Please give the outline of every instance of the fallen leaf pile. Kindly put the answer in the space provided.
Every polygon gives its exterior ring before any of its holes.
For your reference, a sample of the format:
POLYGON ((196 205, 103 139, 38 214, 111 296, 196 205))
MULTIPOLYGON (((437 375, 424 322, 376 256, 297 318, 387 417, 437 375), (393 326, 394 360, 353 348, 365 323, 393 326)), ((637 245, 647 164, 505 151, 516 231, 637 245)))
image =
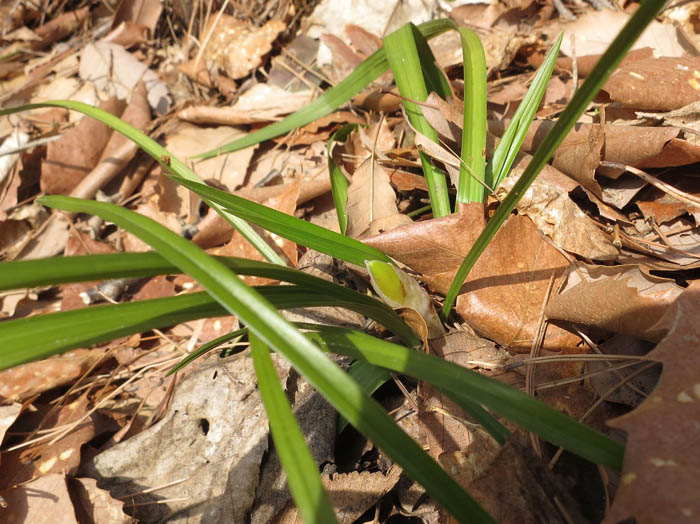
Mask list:
MULTIPOLYGON (((142 130, 188 164, 208 184, 338 232, 340 226, 330 191, 329 156, 347 180, 347 234, 385 252, 426 289, 437 307, 474 242, 580 84, 638 4, 623 1, 616 12, 554 1, 511 0, 481 4, 379 0, 371 2, 285 0, 205 3, 124 0, 102 4, 5 2, 0 8, 0 102, 3 108, 63 98, 97 106, 142 130), (554 75, 510 175, 481 203, 462 205, 448 217, 432 218, 418 152, 429 154, 455 181, 462 130, 462 54, 458 34, 450 31, 429 41, 438 64, 446 73, 456 97, 445 101, 431 93, 422 110, 441 138, 436 145, 408 126, 390 71, 335 111, 293 132, 231 154, 200 161, 191 157, 224 145, 306 106, 382 47, 382 37, 407 23, 444 16, 477 30, 485 48, 488 77, 488 156, 505 130, 556 34, 566 34, 554 75), (355 124, 346 141, 326 144, 344 124, 355 124)), ((605 85, 481 256, 463 284, 446 333, 431 339, 425 351, 520 389, 627 444, 622 476, 575 464, 535 438, 518 431, 501 447, 436 387, 395 378, 402 388, 383 387, 378 395, 405 430, 501 523, 582 522, 692 523, 700 519, 700 393, 698 349, 700 238, 700 39, 698 2, 672 4, 650 25, 605 85)), ((226 316, 183 323, 0 371, 0 523, 244 522, 288 524, 301 522, 271 440, 250 357, 245 353, 222 360, 215 354, 199 360, 172 377, 165 373, 198 346, 240 327, 237 317, 226 316)), ((0 119, 0 258, 5 261, 88 254, 147 251, 148 245, 98 218, 55 212, 34 203, 41 194, 61 194, 116 203, 150 217, 213 254, 264 259, 247 240, 123 136, 78 113, 56 108, 31 110, 0 119)), ((284 360, 274 363, 309 443, 340 522, 454 522, 374 446, 348 430, 336 436, 335 412, 284 360)), ((3 320, 88 307, 92 302, 148 300, 195 290, 198 284, 184 275, 15 290, 0 293, 0 334, 3 320)), ((265 241, 292 267, 368 291, 367 273, 258 228, 265 241)), ((363 317, 336 307, 290 311, 290 319, 368 328, 363 317)), ((251 285, 279 285, 276 281, 246 276, 251 285)))

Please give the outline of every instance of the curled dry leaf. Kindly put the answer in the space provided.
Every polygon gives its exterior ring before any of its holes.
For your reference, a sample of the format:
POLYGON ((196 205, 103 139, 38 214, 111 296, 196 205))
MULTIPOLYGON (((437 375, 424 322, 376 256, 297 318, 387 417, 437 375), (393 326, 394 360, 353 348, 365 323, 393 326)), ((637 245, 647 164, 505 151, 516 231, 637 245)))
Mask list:
POLYGON ((662 380, 652 394, 635 410, 608 423, 614 427, 625 430, 628 435, 621 482, 614 501, 605 522, 612 524, 633 516, 639 524, 664 523, 696 523, 700 510, 700 498, 698 494, 698 473, 700 469, 700 454, 698 450, 698 421, 700 417, 700 382, 698 376, 700 364, 698 313, 700 309, 700 284, 694 281, 669 308, 659 323, 668 334, 647 357, 663 364, 662 380))
MULTIPOLYGON (((643 184, 639 184, 633 193, 624 200, 617 200, 614 189, 607 194, 595 177, 597 172, 611 178, 619 178, 625 171, 617 168, 599 167, 602 160, 640 168, 672 167, 691 164, 700 161, 700 147, 679 137, 682 129, 669 127, 639 127, 615 125, 577 124, 563 141, 554 156, 552 165, 578 182, 596 196, 613 205, 625 206, 643 184)), ((555 123, 551 121, 536 121, 530 126, 521 150, 531 153, 539 146, 544 137, 555 123)), ((489 131, 500 136, 505 128, 504 122, 489 121, 489 131)))
POLYGON ((546 315, 551 320, 561 320, 598 328, 615 333, 625 334, 652 341, 658 341, 665 333, 655 325, 668 308, 681 293, 683 289, 671 281, 644 274, 635 266, 594 266, 577 263, 573 270, 569 273, 566 286, 562 292, 551 299, 546 309, 546 315))
POLYGON ((195 123, 204 124, 239 125, 273 121, 284 115, 292 113, 308 105, 313 100, 313 92, 308 90, 292 93, 273 85, 259 83, 243 93, 234 105, 229 107, 195 106, 181 110, 177 115, 180 119, 195 123))
MULTIPOLYGON (((375 504, 391 490, 399 480, 401 469, 394 466, 385 476, 382 472, 356 471, 344 474, 340 473, 332 475, 322 474, 321 479, 338 519, 339 524, 349 524, 359 519, 364 512, 375 504)), ((294 504, 290 501, 281 512, 276 515, 270 524, 304 524, 294 504)))
MULTIPOLYGON (((48 143, 46 157, 42 162, 41 173, 41 190, 48 194, 69 194, 78 184, 97 164, 107 143, 112 135, 112 131, 109 127, 95 119, 89 118, 83 118, 78 125, 64 133, 60 139, 48 143)), ((121 115, 125 105, 116 99, 112 98, 101 104, 100 108, 117 116, 121 115)))
MULTIPOLYGON (((570 199, 569 193, 577 185, 550 165, 545 165, 542 171, 517 204, 517 211, 531 218, 539 231, 551 238, 554 244, 564 250, 593 260, 614 260, 618 254, 618 249, 612 245, 611 239, 570 199)), ((531 157, 521 156, 509 175, 505 178, 496 191, 497 198, 503 199, 511 189, 529 162, 531 157)))

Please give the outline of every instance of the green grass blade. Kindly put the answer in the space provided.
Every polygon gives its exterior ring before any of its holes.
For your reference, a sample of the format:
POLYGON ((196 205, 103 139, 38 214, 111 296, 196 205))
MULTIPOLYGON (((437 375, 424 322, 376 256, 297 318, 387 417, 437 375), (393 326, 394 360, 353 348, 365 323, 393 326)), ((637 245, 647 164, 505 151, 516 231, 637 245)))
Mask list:
POLYGON ((352 239, 316 225, 259 204, 208 186, 179 178, 173 177, 181 184, 209 201, 214 202, 245 220, 302 245, 345 261, 359 265, 364 265, 364 260, 379 260, 390 262, 389 258, 380 251, 364 244, 358 240, 352 239))
POLYGON ((485 198, 485 186, 494 187, 491 180, 485 178, 486 120, 487 97, 486 88, 486 66, 484 49, 476 33, 468 28, 463 27, 458 29, 461 37, 464 61, 464 114, 460 172, 456 199, 457 203, 483 202, 485 198))
POLYGON ((307 333, 309 337, 332 352, 358 359, 362 359, 377 366, 424 380, 432 384, 458 403, 463 398, 482 404, 490 410, 553 443, 594 462, 621 470, 624 449, 623 445, 514 388, 442 359, 403 347, 359 332, 341 328, 323 327, 316 333, 307 333))
POLYGON ((357 129, 357 124, 345 124, 331 135, 327 145, 327 157, 332 195, 338 218, 340 233, 345 236, 347 228, 347 192, 349 183, 339 166, 338 167, 332 157, 332 149, 335 142, 345 142, 351 131, 357 129))
POLYGON ((298 330, 282 317, 274 306, 254 289, 246 285, 229 269, 196 246, 159 224, 144 216, 111 204, 76 199, 68 197, 41 197, 40 203, 73 212, 95 213, 134 234, 160 252, 162 256, 198 281, 226 310, 235 315, 271 348, 285 356, 298 371, 352 424, 369 439, 386 452, 389 457, 401 466, 406 474, 423 485, 435 500, 444 507, 461 523, 496 523, 493 519, 430 457, 407 435, 400 429, 389 415, 354 381, 298 330))
MULTIPOLYGON (((391 379, 391 375, 383 368, 375 366, 364 360, 356 360, 348 369, 349 376, 353 378, 367 394, 371 395, 385 383, 391 379)), ((337 426, 337 433, 339 434, 347 427, 348 421, 340 415, 337 426)))
MULTIPOLYGON (((0 365, 1 369, 75 348, 108 341, 118 337, 201 318, 207 318, 226 315, 227 311, 206 293, 195 293, 171 297, 112 305, 103 305, 82 309, 4 321, 0 326, 0 365)), ((378 321, 390 319, 385 310, 355 297, 340 297, 327 294, 321 290, 289 286, 262 286, 254 289, 278 309, 287 309, 305 307, 343 307, 365 315, 378 321)), ((412 341, 417 341, 417 336, 411 332, 412 341)), ((409 330, 404 323, 403 332, 409 330)))
MULTIPOLYGON (((239 150, 279 136, 327 115, 345 103, 385 72, 388 66, 383 47, 377 51, 356 67, 354 71, 340 83, 325 93, 307 106, 282 120, 252 133, 242 138, 196 157, 204 159, 239 150)), ((445 19, 429 21, 419 25, 418 29, 425 38, 429 39, 442 33, 454 27, 454 22, 445 19)))
POLYGON ((19 364, 46 357, 72 349, 110 341, 115 338, 145 331, 156 328, 161 328, 196 319, 226 315, 226 311, 205 293, 195 293, 186 295, 114 305, 105 305, 5 321, 0 324, 0 370, 9 368, 19 364))
POLYGON ((563 33, 561 33, 548 53, 543 63, 539 69, 526 95, 519 106, 512 120, 495 150, 489 166, 487 172, 493 181, 492 187, 496 188, 507 175, 512 165, 544 95, 556 62, 563 37, 563 33))
MULTIPOLYGON (((8 262, 0 265, 0 290, 14 289, 73 282, 131 277, 147 277, 162 274, 175 274, 181 271, 157 253, 130 253, 68 257, 58 257, 46 259, 8 262)), ((352 305, 353 310, 371 318, 397 335, 410 347, 420 346, 420 340, 405 323, 398 314, 383 302, 345 287, 291 268, 263 262, 231 257, 214 257, 237 274, 275 279, 291 283, 312 291, 316 294, 337 301, 334 305, 347 304, 352 305)))
MULTIPOLYGON (((27 110, 49 107, 61 107, 77 111, 98 120, 131 140, 168 170, 183 178, 198 182, 203 181, 182 162, 169 153, 164 147, 140 131, 108 112, 81 102, 65 100, 57 100, 19 106, 0 110, 0 116, 7 115, 27 110)), ((236 229, 270 262, 285 265, 285 263, 272 247, 265 242, 251 226, 239 218, 224 211, 214 204, 206 202, 236 229)))
POLYGON ((250 338, 250 345, 260 392, 269 420, 270 432, 281 463, 287 475, 287 481, 294 500, 304 522, 322 524, 338 522, 321 481, 318 468, 307 445, 303 434, 297 423, 287 398, 282 388, 268 349, 263 341, 251 333, 250 338))
MULTIPOLYGON (((203 344, 191 353, 186 356, 179 362, 169 370, 166 376, 169 376, 185 367, 198 358, 212 350, 230 341, 241 337, 248 334, 248 328, 243 328, 229 333, 203 344)), ((232 353, 235 354, 245 350, 246 346, 243 346, 238 350, 232 353)))
MULTIPOLYGON (((434 57, 427 44, 419 48, 418 41, 423 39, 415 25, 409 23, 384 38, 383 43, 386 58, 391 69, 400 94, 407 98, 402 101, 408 119, 413 127, 432 141, 438 142, 438 134, 426 120, 418 104, 407 99, 424 102, 428 95, 428 84, 435 87, 442 87, 442 74, 434 64, 434 57)), ((434 217, 444 216, 450 214, 449 196, 445 174, 439 171, 428 156, 421 151, 420 156, 434 217)))
POLYGON ((515 207, 544 165, 549 160, 585 109, 646 27, 654 18, 664 4, 664 0, 645 0, 640 6, 608 48, 543 141, 534 154, 532 159, 515 185, 499 206, 461 265, 452 283, 444 302, 442 311, 445 316, 449 315, 458 294, 471 269, 488 244, 515 207))

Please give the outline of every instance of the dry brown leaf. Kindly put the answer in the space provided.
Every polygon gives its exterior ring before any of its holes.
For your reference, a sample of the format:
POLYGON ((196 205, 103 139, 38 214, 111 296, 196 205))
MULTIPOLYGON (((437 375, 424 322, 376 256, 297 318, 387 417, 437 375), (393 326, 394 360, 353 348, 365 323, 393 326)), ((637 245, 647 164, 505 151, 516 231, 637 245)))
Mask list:
MULTIPOLYGON (((321 479, 338 519, 339 524, 350 524, 354 522, 368 509, 375 504, 391 490, 398 481, 401 473, 400 467, 393 467, 386 476, 380 472, 355 472, 344 474, 322 475, 321 479)), ((303 520, 291 500, 273 519, 269 524, 303 524, 303 520)))
MULTIPOLYGON (((169 151, 173 151, 184 162, 189 158, 242 137, 245 133, 238 129, 228 126, 202 127, 183 122, 166 137, 165 146, 169 151)), ((257 147, 253 146, 236 152, 200 161, 193 165, 195 171, 203 181, 215 181, 218 187, 233 190, 244 184, 248 166, 257 147)), ((193 216, 192 204, 199 199, 186 188, 165 176, 160 176, 155 191, 158 196, 158 205, 161 210, 173 213, 178 216, 193 216)))
POLYGON ((71 383, 81 376, 104 356, 104 352, 96 349, 89 350, 83 349, 78 349, 44 360, 20 365, 0 372, 0 398, 15 400, 25 399, 37 394, 59 386, 71 383))
POLYGON ((97 485, 97 480, 90 478, 75 478, 70 481, 71 490, 76 494, 78 506, 76 506, 76 513, 82 516, 85 522, 91 522, 97 524, 130 524, 136 521, 133 518, 123 512, 124 502, 116 499, 112 498, 108 491, 100 489, 97 485))
POLYGON ((22 405, 18 403, 14 403, 0 406, 0 444, 2 444, 5 434, 9 428, 16 420, 22 409, 22 405))
POLYGON ((60 474, 51 474, 40 477, 26 484, 5 490, 0 492, 0 494, 7 503, 7 508, 1 509, 5 524, 79 524, 76 519, 73 505, 67 488, 65 476, 60 474))
POLYGON ((126 2, 121 2, 113 16, 112 29, 116 29, 121 24, 125 22, 129 22, 141 25, 144 25, 152 34, 163 10, 163 5, 157 0, 134 0, 126 2))
POLYGON ((368 159, 354 172, 347 191, 347 211, 348 221, 346 234, 355 239, 366 233, 374 221, 400 214, 396 205, 396 195, 390 183, 389 176, 383 167, 376 160, 368 159))
POLYGON ((169 91, 166 85, 161 81, 156 72, 151 70, 120 45, 112 43, 99 41, 87 44, 84 48, 80 60, 79 75, 82 80, 87 82, 99 90, 122 99, 128 98, 132 89, 140 82, 144 83, 148 93, 147 97, 150 107, 157 116, 162 116, 169 110, 171 103, 169 91))
MULTIPOLYGON (((577 18, 574 22, 557 24, 553 24, 548 27, 550 34, 555 35, 563 30, 569 36, 562 41, 561 51, 565 56, 602 54, 629 19, 631 15, 624 12, 606 10, 597 11, 591 10, 577 18), (572 49, 575 45, 575 53, 572 49)), ((671 24, 663 24, 653 20, 633 45, 634 50, 648 47, 654 50, 654 56, 678 57, 686 54, 683 38, 671 24)))
MULTIPOLYGON (((588 522, 580 513, 564 482, 548 469, 544 462, 536 456, 525 436, 517 432, 501 449, 466 449, 467 453, 442 458, 441 462, 460 472, 466 470, 467 474, 461 483, 483 507, 501 524, 539 524, 543 523, 558 524, 583 524, 588 522), (481 464, 472 464, 471 456, 486 452, 489 460, 483 460, 481 464)), ((448 524, 457 523, 451 516, 444 515, 448 524)))
POLYGON ((258 123, 278 120, 282 116, 296 111, 309 104, 313 99, 313 92, 308 90, 291 93, 279 87, 267 84, 259 83, 243 93, 232 107, 195 106, 184 109, 177 113, 179 118, 193 123, 206 124, 235 125, 258 123))
MULTIPOLYGON (((596 63, 600 60, 602 54, 593 54, 595 55, 576 56, 576 65, 579 77, 585 77, 589 75, 596 63)), ((646 47, 647 48, 636 49, 629 52, 622 61, 619 67, 635 61, 651 58, 655 55, 653 49, 646 47)), ((557 69, 561 69, 572 73, 574 60, 569 57, 562 57, 557 60, 556 65, 557 69)), ((531 62, 531 65, 539 67, 544 58, 544 54, 538 55, 540 60, 536 62, 531 62)))
MULTIPOLYGON (((233 231, 230 239, 226 245, 209 251, 212 254, 223 256, 234 256, 256 260, 264 261, 263 256, 237 231, 233 231)), ((301 182, 300 178, 286 185, 283 192, 267 200, 264 205, 288 214, 293 214, 296 208, 301 182)), ((292 264, 296 266, 297 258, 297 250, 296 243, 272 233, 268 233, 258 229, 263 238, 267 238, 268 243, 283 253, 292 264)), ((269 283, 273 282, 268 279, 244 276, 244 280, 251 285, 269 283)))
POLYGON ((669 111, 680 108, 696 101, 700 100, 700 59, 696 57, 684 56, 686 57, 671 57, 651 58, 630 62, 618 68, 609 78, 602 88, 608 95, 612 101, 619 102, 626 106, 647 110, 669 111))
MULTIPOLYGON (((533 223, 527 217, 511 216, 491 242, 475 265, 457 300, 456 310, 477 331, 505 347, 518 352, 529 352, 536 337, 541 309, 546 302, 549 283, 553 279, 553 288, 557 288, 569 264, 568 260, 542 238, 533 223)), ((548 325, 542 348, 568 352, 577 351, 579 337, 555 325, 548 325)))
MULTIPOLYGON (((139 149, 137 144, 120 133, 113 132, 103 151, 98 163, 81 181, 71 192, 71 196, 79 198, 92 199, 98 191, 108 184, 133 158, 139 149)), ((130 101, 119 118, 142 132, 150 122, 150 110, 147 100, 147 93, 143 83, 139 83, 132 92, 130 101)))
POLYGON ((81 450, 82 446, 96 436, 96 426, 94 417, 84 418, 88 411, 88 399, 84 396, 63 406, 46 420, 41 429, 57 428, 55 437, 50 440, 44 440, 34 443, 27 447, 3 452, 3 477, 0 481, 0 487, 4 489, 53 473, 58 473, 73 476, 81 462, 81 450), (63 433, 67 428, 71 428, 69 432, 63 433))
POLYGON ((292 147, 312 144, 321 141, 327 141, 331 135, 339 126, 335 124, 366 124, 366 119, 350 111, 336 111, 318 119, 298 129, 288 137, 281 137, 276 139, 276 142, 283 143, 288 147, 292 147))
POLYGON ((591 266, 578 263, 568 276, 567 284, 563 291, 551 299, 546 309, 546 315, 551 320, 560 320, 595 327, 616 333, 625 334, 652 341, 658 341, 665 333, 657 330, 654 326, 670 305, 682 293, 682 288, 668 280, 643 274, 636 266, 591 266))
POLYGON ((272 44, 277 38, 280 33, 286 29, 286 25, 280 20, 270 20, 264 26, 259 28, 226 14, 219 16, 211 16, 202 34, 209 38, 204 53, 204 58, 207 62, 211 62, 226 73, 228 77, 234 80, 245 77, 254 69, 260 66, 264 57, 272 48, 272 44), (213 23, 217 25, 212 30, 213 23))
POLYGON ((425 102, 421 109, 425 118, 428 122, 440 135, 443 140, 447 140, 450 145, 454 147, 457 144, 461 144, 463 120, 463 108, 459 101, 449 102, 445 101, 435 93, 431 92, 425 102))
POLYGON ((67 11, 60 14, 51 20, 39 27, 34 31, 41 41, 31 46, 35 49, 40 49, 68 36, 79 27, 88 17, 90 13, 90 7, 86 6, 74 11, 67 11))
POLYGON ((373 149, 377 155, 384 153, 393 149, 395 145, 396 141, 394 134, 390 127, 388 119, 382 119, 370 123, 369 127, 365 128, 360 127, 351 133, 343 147, 346 154, 344 158, 345 166, 348 172, 353 173, 368 158, 372 155, 373 149))
MULTIPOLYGON (((554 278, 555 287, 567 268, 569 262, 559 252, 542 238, 528 217, 511 216, 487 248, 473 269, 457 301, 457 311, 480 334, 517 351, 529 351, 539 322, 539 313, 545 300, 550 278, 554 278)), ((422 274, 425 282, 436 292, 446 293, 458 268, 485 224, 484 210, 481 204, 468 204, 460 213, 427 221, 417 222, 365 240, 367 244, 374 246, 422 274)), ((579 338, 556 326, 549 326, 544 347, 552 349, 572 349, 577 345, 579 338)))
MULTIPOLYGON (((50 142, 47 146, 46 159, 42 162, 41 189, 48 194, 69 194, 78 184, 97 164, 108 141, 112 134, 112 129, 95 119, 85 117, 77 126, 64 133, 60 139, 50 142)), ((112 114, 119 116, 124 108, 124 104, 113 98, 99 106, 112 114)))
MULTIPOLYGON (((642 168, 682 166, 700 161, 700 147, 678 137, 682 131, 678 128, 666 127, 639 127, 615 125, 577 124, 567 136, 555 154, 552 165, 573 178, 596 196, 605 200, 606 196, 595 176, 596 169, 608 177, 617 178, 624 172, 620 169, 599 168, 601 160, 642 168)), ((540 144, 544 137, 555 123, 550 121, 535 121, 531 126, 523 143, 522 150, 526 152, 533 152, 540 144)), ((504 123, 490 121, 488 130, 497 135, 503 134, 504 123)), ((617 202, 613 199, 610 203, 625 205, 627 201, 617 202)))
POLYGON ((700 498, 698 492, 700 465, 700 454, 698 450, 698 421, 700 417, 700 383, 697 376, 700 363, 698 315, 700 311, 700 284, 696 281, 687 288, 668 309, 661 322, 668 334, 647 357, 663 363, 663 374, 660 383, 648 399, 635 410, 608 423, 614 427, 625 430, 628 434, 621 483, 610 511, 604 521, 612 524, 633 516, 638 524, 689 523, 697 522, 700 511, 700 498))

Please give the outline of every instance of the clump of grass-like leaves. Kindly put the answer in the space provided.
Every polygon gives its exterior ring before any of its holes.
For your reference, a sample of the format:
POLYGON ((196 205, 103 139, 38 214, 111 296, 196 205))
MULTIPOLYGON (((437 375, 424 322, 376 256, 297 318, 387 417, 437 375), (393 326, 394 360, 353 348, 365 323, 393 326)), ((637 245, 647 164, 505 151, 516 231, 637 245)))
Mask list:
MULTIPOLYGON (((461 523, 491 523, 495 521, 433 459, 405 434, 367 391, 390 370, 432 383, 481 423, 499 443, 505 442, 509 433, 495 417, 503 417, 549 441, 597 463, 620 469, 624 447, 603 435, 515 389, 415 349, 422 342, 393 310, 380 301, 281 265, 279 259, 256 234, 250 223, 336 258, 360 265, 368 261, 392 262, 386 255, 360 242, 203 184, 196 174, 157 143, 110 114, 79 102, 57 101, 1 110, 0 115, 46 106, 66 107, 96 118, 133 140, 172 174, 173 179, 193 191, 243 233, 272 263, 213 257, 153 220, 114 205, 59 196, 43 196, 38 202, 56 209, 98 215, 139 237, 154 249, 153 253, 67 257, 0 264, 0 290, 123 277, 146 276, 182 272, 197 280, 206 291, 168 298, 104 306, 6 321, 0 324, 0 369, 129 334, 194 319, 230 314, 237 316, 249 331, 252 354, 273 437, 288 476, 291 491, 305 521, 324 523, 336 521, 316 468, 271 365, 269 349, 282 354, 347 420, 403 468, 461 523), (280 309, 322 305, 344 306, 370 317, 399 337, 397 344, 356 331, 326 326, 293 326, 279 313, 280 309), (253 288, 242 282, 240 274, 263 276, 291 283, 287 286, 253 288), (348 375, 325 355, 325 351, 350 356, 364 364, 348 375)), ((405 98, 420 101, 432 90, 445 97, 450 92, 445 78, 435 65, 425 40, 450 28, 460 31, 465 55, 465 122, 457 202, 484 201, 483 185, 497 185, 507 173, 543 93, 558 51, 559 38, 492 159, 485 161, 485 71, 482 48, 475 34, 444 19, 417 26, 408 25, 385 38, 383 47, 364 62, 346 80, 294 115, 203 156, 212 156, 240 149, 276 136, 321 117, 341 105, 390 67, 405 98), (397 49, 401 49, 406 61, 397 58, 397 49)), ((642 4, 564 111, 507 198, 503 201, 463 263, 446 298, 443 313, 449 313, 457 293, 474 262, 627 50, 665 2, 648 0, 642 4)), ((421 156, 435 216, 450 213, 446 177, 429 158, 421 156)), ((428 137, 438 137, 423 119, 419 105, 406 101, 405 110, 412 125, 428 137)), ((232 333, 199 349, 197 355, 243 333, 232 333)))

